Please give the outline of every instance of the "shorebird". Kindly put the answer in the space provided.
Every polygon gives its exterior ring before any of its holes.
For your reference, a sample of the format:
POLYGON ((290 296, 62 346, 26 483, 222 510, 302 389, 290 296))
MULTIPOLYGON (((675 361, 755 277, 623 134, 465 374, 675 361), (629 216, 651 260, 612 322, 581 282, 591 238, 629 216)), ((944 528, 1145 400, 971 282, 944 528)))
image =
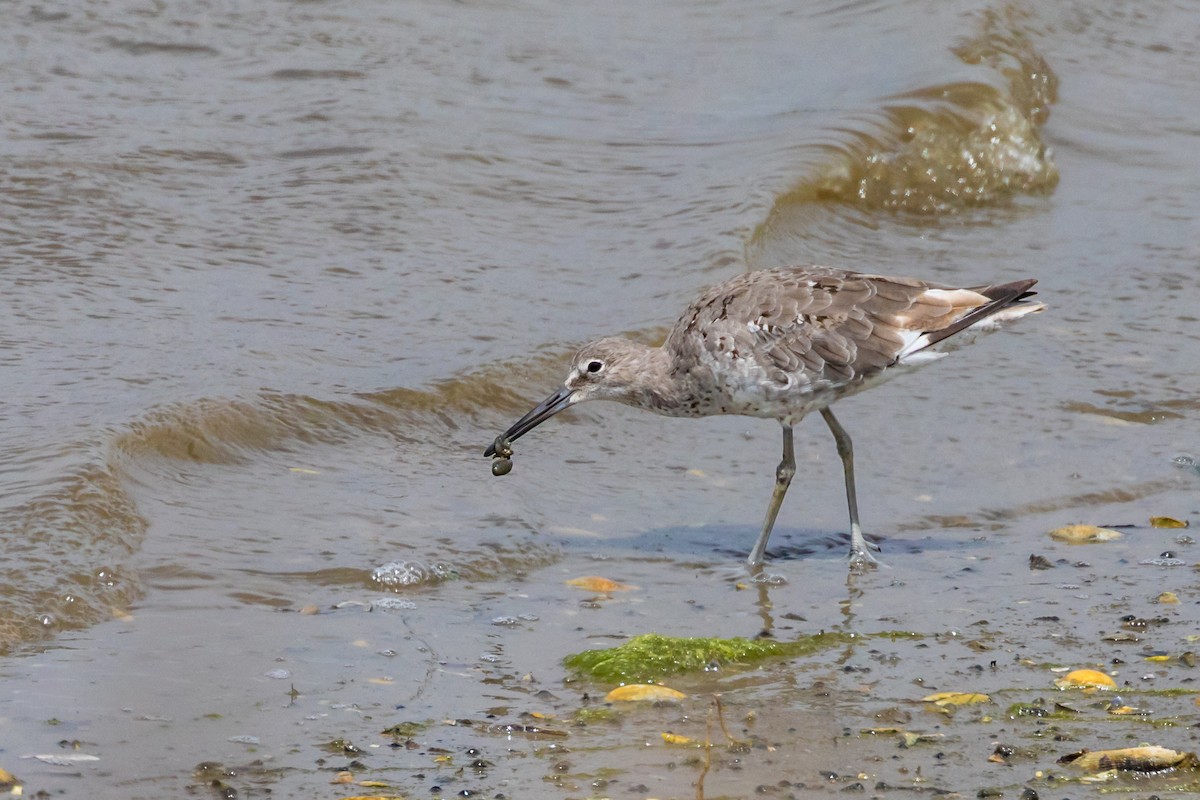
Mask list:
POLYGON ((796 470, 792 429, 808 412, 819 410, 834 438, 843 467, 851 533, 849 556, 852 568, 877 564, 861 531, 857 506, 852 441, 828 406, 908 369, 942 358, 955 334, 993 329, 1001 324, 1044 309, 1043 303, 1028 300, 1035 278, 963 289, 911 278, 874 275, 821 266, 800 266, 747 272, 705 290, 680 316, 660 348, 617 337, 603 338, 584 345, 574 357, 564 385, 497 437, 484 456, 495 458, 492 471, 499 476, 511 470, 512 442, 559 412, 585 400, 612 400, 668 416, 695 417, 725 414, 777 419, 783 429, 783 454, 762 529, 747 559, 753 569, 761 566, 774 523, 796 470))

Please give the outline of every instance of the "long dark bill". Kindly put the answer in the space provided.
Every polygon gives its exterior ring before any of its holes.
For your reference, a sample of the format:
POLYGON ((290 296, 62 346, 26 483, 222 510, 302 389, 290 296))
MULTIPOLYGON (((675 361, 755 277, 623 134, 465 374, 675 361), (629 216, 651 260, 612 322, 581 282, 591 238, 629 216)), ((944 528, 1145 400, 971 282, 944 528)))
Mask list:
MULTIPOLYGON (((515 423, 503 434, 503 438, 509 441, 515 440, 531 430, 538 425, 571 405, 573 392, 564 386, 539 404, 515 423)), ((485 450, 484 457, 491 457, 496 454, 495 443, 485 450)))

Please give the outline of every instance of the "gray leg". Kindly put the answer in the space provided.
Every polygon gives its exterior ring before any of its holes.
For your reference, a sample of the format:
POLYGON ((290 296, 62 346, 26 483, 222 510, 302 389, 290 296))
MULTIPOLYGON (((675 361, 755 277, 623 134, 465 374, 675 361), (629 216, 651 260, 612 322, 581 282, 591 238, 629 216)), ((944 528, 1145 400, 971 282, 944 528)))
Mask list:
POLYGON ((838 453, 843 463, 847 499, 851 524, 851 542, 849 558, 855 564, 873 564, 878 562, 869 552, 868 547, 878 550, 877 546, 867 543, 861 531, 857 506, 853 462, 853 450, 851 438, 840 424, 829 408, 821 408, 821 413, 835 439, 838 453))
POLYGON ((762 530, 748 557, 749 566, 758 567, 763 563, 765 551, 772 529, 787 490, 796 471, 796 467, 793 446, 793 427, 783 424, 783 456, 776 473, 777 479, 762 530))

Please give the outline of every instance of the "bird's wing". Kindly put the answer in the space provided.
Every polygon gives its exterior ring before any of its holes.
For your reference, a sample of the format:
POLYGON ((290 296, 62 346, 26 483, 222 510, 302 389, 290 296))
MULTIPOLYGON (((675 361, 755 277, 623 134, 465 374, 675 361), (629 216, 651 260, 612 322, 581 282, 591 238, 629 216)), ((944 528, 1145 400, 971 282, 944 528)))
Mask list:
POLYGON ((784 385, 842 385, 867 378, 937 340, 927 335, 954 327, 974 310, 997 301, 976 289, 958 289, 912 279, 868 275, 827 268, 792 268, 746 273, 708 290, 689 307, 673 330, 668 344, 690 341, 692 350, 703 350, 706 357, 728 362, 751 357, 770 379, 784 385))

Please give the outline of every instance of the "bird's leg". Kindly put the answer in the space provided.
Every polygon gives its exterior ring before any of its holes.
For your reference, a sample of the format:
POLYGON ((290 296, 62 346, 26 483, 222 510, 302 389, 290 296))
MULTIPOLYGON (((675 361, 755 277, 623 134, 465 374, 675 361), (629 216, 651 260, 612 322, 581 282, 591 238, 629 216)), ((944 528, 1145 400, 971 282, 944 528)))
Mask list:
POLYGON ((828 407, 821 409, 821 413, 835 439, 838 453, 843 463, 847 499, 851 524, 851 542, 849 558, 855 564, 875 564, 879 562, 871 554, 868 548, 879 550, 878 546, 867 542, 864 537, 860 526, 857 505, 853 461, 853 450, 851 438, 828 407))
POLYGON ((772 529, 787 490, 796 471, 793 443, 793 427, 787 424, 783 424, 783 456, 776 472, 776 482, 762 530, 748 557, 748 562, 751 567, 759 567, 763 562, 766 548, 772 529))

